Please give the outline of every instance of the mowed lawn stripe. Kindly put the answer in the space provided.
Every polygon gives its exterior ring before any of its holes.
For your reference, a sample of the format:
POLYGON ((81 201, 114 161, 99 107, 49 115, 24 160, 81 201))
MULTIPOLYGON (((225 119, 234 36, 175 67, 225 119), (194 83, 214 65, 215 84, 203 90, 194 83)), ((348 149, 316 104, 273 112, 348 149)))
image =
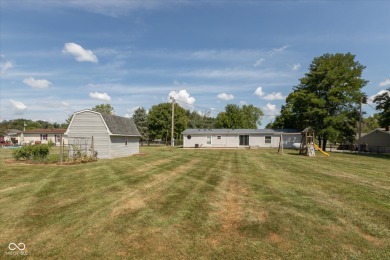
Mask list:
POLYGON ((182 259, 209 258, 213 259, 330 258, 387 259, 390 255, 389 215, 390 211, 388 186, 390 175, 383 169, 390 168, 389 156, 360 156, 352 154, 333 154, 329 157, 319 155, 314 158, 298 156, 297 152, 286 150, 285 155, 278 155, 276 150, 242 150, 174 149, 167 147, 141 147, 142 155, 75 166, 7 165, 2 164, 0 190, 0 246, 5 249, 10 241, 21 241, 26 243, 28 252, 32 258, 71 258, 75 259, 106 258, 157 258, 182 259))
MULTIPOLYGON (((264 169, 256 174, 248 174, 249 170, 245 171, 248 175, 252 189, 262 201, 266 202, 270 215, 273 215, 273 224, 269 223, 272 228, 279 231, 282 236, 288 236, 287 240, 292 241, 296 240, 300 243, 294 246, 306 246, 311 249, 306 252, 308 258, 321 255, 325 257, 360 255, 362 247, 371 250, 379 250, 380 254, 387 254, 388 239, 383 239, 383 236, 388 238, 388 217, 389 207, 378 207, 377 201, 385 200, 389 195, 384 189, 376 192, 377 196, 370 199, 368 204, 361 200, 365 193, 372 193, 367 186, 360 183, 349 183, 338 176, 330 176, 325 172, 332 171, 337 172, 337 167, 332 167, 332 161, 325 157, 312 158, 292 156, 288 157, 284 156, 276 157, 269 154, 260 154, 258 160, 252 161, 254 165, 247 164, 250 169, 264 169), (338 230, 337 235, 348 236, 348 242, 346 248, 340 248, 338 241, 324 235, 330 226, 334 230, 338 230), (300 229, 286 231, 279 227, 299 227, 306 232, 300 235, 300 229), (329 163, 330 167, 307 167, 308 163, 316 165, 329 163), (380 210, 380 214, 373 214, 373 210, 380 210), (324 245, 316 247, 320 241, 324 245), (297 239, 301 237, 306 239, 302 241, 297 239), (372 233, 376 234, 376 237, 372 237, 372 233), (366 233, 366 238, 362 234, 366 233)), ((265 230, 263 225, 258 230, 265 230)))

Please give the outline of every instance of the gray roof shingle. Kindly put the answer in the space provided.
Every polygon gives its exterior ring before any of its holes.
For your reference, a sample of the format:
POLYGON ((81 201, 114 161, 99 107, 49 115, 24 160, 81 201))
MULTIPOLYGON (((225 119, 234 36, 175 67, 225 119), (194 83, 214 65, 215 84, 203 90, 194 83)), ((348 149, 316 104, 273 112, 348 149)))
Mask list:
POLYGON ((109 129, 111 133, 115 135, 134 136, 140 136, 140 134, 135 124, 132 119, 114 115, 110 115, 101 113, 101 114, 109 129))

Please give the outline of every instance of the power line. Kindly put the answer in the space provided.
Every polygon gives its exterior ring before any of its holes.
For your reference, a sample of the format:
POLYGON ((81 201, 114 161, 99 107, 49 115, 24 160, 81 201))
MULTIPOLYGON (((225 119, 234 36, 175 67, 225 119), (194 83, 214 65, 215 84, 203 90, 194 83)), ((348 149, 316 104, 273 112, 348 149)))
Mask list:
POLYGON ((380 111, 379 110, 373 107, 368 103, 365 105, 367 105, 371 108, 376 111, 380 111))

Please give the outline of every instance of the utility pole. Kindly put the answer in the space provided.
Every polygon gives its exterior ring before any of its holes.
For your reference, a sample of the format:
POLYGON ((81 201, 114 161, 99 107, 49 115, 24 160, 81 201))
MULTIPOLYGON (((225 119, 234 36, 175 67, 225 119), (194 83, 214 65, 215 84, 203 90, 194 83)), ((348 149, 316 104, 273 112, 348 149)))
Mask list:
POLYGON ((362 127, 362 107, 363 97, 361 97, 360 100, 359 117, 359 127, 358 132, 359 130, 358 137, 359 137, 358 144, 358 152, 360 155, 361 151, 361 143, 362 127))
POLYGON ((171 96, 170 98, 172 101, 172 112, 171 127, 171 146, 174 147, 174 109, 175 101, 174 97, 171 96))

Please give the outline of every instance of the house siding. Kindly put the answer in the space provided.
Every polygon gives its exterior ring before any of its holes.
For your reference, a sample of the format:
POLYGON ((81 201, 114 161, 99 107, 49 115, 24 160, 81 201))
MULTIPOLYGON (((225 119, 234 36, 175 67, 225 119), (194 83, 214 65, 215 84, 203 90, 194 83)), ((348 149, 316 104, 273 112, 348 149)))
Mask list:
POLYGON ((72 122, 67 131, 68 135, 68 141, 71 145, 77 137, 82 138, 91 138, 93 135, 94 145, 94 149, 97 153, 97 157, 102 159, 106 159, 110 158, 109 150, 110 144, 110 137, 107 129, 100 115, 92 112, 88 111, 74 114, 72 122))
MULTIPOLYGON (((41 140, 41 134, 35 133, 25 133, 24 132, 23 137, 19 137, 19 140, 23 139, 23 144, 34 144, 35 142, 39 142, 43 144, 48 144, 49 140, 51 140, 54 145, 59 146, 62 144, 59 142, 57 142, 57 138, 55 137, 60 137, 61 135, 62 134, 47 134, 47 140, 41 140)), ((62 141, 63 140, 65 145, 69 144, 68 143, 67 138, 62 135, 62 141)))
POLYGON ((110 159, 121 157, 129 156, 130 155, 139 153, 139 138, 137 137, 114 136, 113 136, 110 136, 110 159), (126 143, 126 138, 127 140, 127 146, 126 143))
POLYGON ((390 153, 390 133, 388 133, 384 131, 378 130, 376 130, 362 137, 361 138, 359 143, 363 144, 367 144, 367 147, 368 151, 373 152, 386 153, 390 153))
MULTIPOLYGON (((206 147, 223 148, 235 148, 253 146, 265 148, 275 148, 279 147, 280 139, 280 134, 269 133, 261 134, 210 134, 212 138, 211 141, 211 145, 207 144, 207 133, 196 133, 191 135, 191 139, 187 138, 188 134, 183 136, 183 147, 188 148, 195 147, 196 143, 200 147, 208 148, 206 147), (249 135, 249 146, 239 146, 239 135, 249 135), (266 136, 271 137, 271 143, 266 143, 266 136), (221 138, 217 139, 219 135, 221 138)), ((283 135, 283 142, 284 148, 293 148, 293 143, 299 143, 301 140, 301 134, 295 135, 283 135)))

